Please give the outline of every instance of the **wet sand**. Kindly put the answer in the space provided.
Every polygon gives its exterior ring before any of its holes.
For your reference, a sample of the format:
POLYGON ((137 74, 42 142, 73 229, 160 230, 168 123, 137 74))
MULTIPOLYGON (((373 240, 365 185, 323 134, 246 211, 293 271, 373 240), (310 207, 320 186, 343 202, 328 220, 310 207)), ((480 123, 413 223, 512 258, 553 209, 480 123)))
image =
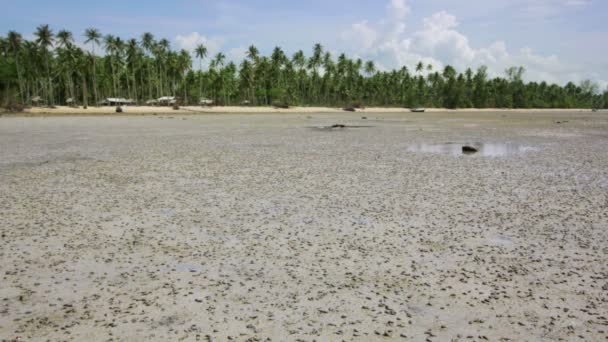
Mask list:
POLYGON ((367 120, 357 113, 295 114, 19 117, 0 117, 0 276, 0 339, 93 341, 208 340, 338 341, 342 340, 517 341, 600 341, 608 339, 608 113, 511 113, 462 112, 455 113, 366 113, 367 120), (459 155, 415 146, 448 144, 485 143, 533 147, 503 155, 459 155), (336 123, 363 127, 319 129, 336 123))

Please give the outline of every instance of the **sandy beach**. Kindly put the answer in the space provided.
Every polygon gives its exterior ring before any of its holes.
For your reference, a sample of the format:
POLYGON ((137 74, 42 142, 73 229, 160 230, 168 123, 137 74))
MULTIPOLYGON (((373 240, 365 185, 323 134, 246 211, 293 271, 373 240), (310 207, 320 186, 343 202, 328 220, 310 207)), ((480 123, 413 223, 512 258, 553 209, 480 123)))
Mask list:
MULTIPOLYGON (((43 107, 34 107, 26 109, 23 113, 11 114, 8 115, 27 116, 54 115, 75 115, 79 116, 90 115, 136 115, 181 114, 205 114, 214 113, 237 114, 245 114, 290 113, 294 114, 311 113, 342 113, 346 112, 342 108, 320 107, 292 107, 285 109, 272 107, 242 106, 182 106, 179 110, 175 110, 168 106, 122 106, 123 113, 116 113, 115 108, 110 106, 92 107, 85 109, 81 107, 55 106, 55 108, 43 107)), ((433 113, 475 113, 498 112, 525 113, 575 113, 592 112, 587 109, 468 109, 426 108, 426 112, 433 113)), ((356 109, 356 112, 363 113, 410 113, 410 108, 401 108, 367 107, 369 108, 356 109)))
POLYGON ((112 116, 115 108, 60 109, 30 109, 26 114, 0 116, 0 275, 0 340, 43 341, 267 341, 606 341, 608 335, 608 113, 569 111, 460 111, 430 110, 426 113, 370 108, 355 114, 324 108, 194 108, 126 107, 123 115, 112 116), (480 147, 480 153, 469 155, 456 154, 465 143, 480 147), (209 115, 184 115, 202 111, 209 115), (346 128, 329 128, 340 123, 346 128))

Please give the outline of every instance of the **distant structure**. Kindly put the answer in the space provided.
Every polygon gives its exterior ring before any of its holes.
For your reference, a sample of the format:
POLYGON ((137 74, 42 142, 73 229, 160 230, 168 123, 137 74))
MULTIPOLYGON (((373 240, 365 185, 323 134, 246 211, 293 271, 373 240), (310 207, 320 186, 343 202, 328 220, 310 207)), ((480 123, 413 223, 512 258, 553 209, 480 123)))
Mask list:
POLYGON ((157 103, 160 105, 168 106, 169 105, 173 105, 177 103, 176 97, 174 96, 164 96, 157 99, 157 103))
POLYGON ((207 106, 209 106, 213 104, 214 102, 213 100, 205 98, 203 98, 199 101, 200 105, 207 106))
POLYGON ((42 98, 39 96, 35 96, 31 98, 31 101, 34 106, 38 106, 42 102, 42 98))
POLYGON ((133 105, 137 104, 136 103, 133 99, 117 98, 106 98, 100 102, 101 105, 112 106, 133 105))

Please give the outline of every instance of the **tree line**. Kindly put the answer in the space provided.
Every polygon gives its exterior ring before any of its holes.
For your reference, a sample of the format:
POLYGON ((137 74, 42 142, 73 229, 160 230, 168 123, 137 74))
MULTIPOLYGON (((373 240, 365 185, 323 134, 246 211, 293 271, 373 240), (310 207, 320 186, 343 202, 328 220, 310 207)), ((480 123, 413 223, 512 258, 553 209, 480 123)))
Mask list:
POLYGON ((26 40, 19 32, 11 31, 4 37, 0 36, 0 88, 4 105, 13 102, 29 105, 36 101, 50 106, 69 103, 94 106, 109 97, 130 98, 140 104, 164 96, 176 96, 183 105, 199 104, 201 99, 212 99, 216 105, 240 105, 371 106, 474 108, 608 108, 608 90, 600 93, 597 85, 588 80, 577 84, 570 82, 563 86, 541 82, 523 82, 525 68, 513 67, 506 70, 504 77, 489 77, 486 66, 461 72, 449 65, 440 70, 420 62, 411 70, 404 66, 390 71, 378 71, 374 62, 350 58, 344 54, 334 57, 319 44, 315 44, 309 57, 301 49, 289 57, 280 47, 276 47, 269 56, 263 56, 255 46, 250 46, 244 59, 239 65, 226 61, 226 56, 221 52, 209 57, 207 48, 202 44, 197 46, 193 56, 186 50, 173 51, 167 39, 157 39, 150 33, 145 33, 138 39, 125 39, 112 35, 102 35, 99 30, 91 28, 82 33, 87 50, 77 46, 72 32, 65 30, 54 32, 47 24, 36 28, 33 41, 26 40), (209 68, 202 68, 207 60, 209 68))

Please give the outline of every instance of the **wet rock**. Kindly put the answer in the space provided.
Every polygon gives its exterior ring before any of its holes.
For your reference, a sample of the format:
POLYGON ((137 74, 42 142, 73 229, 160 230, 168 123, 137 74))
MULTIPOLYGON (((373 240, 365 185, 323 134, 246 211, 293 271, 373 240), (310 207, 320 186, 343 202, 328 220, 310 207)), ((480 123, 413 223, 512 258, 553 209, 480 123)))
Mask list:
POLYGON ((474 147, 468 145, 464 145, 463 147, 462 145, 462 152, 465 154, 472 154, 478 152, 478 149, 474 147))

